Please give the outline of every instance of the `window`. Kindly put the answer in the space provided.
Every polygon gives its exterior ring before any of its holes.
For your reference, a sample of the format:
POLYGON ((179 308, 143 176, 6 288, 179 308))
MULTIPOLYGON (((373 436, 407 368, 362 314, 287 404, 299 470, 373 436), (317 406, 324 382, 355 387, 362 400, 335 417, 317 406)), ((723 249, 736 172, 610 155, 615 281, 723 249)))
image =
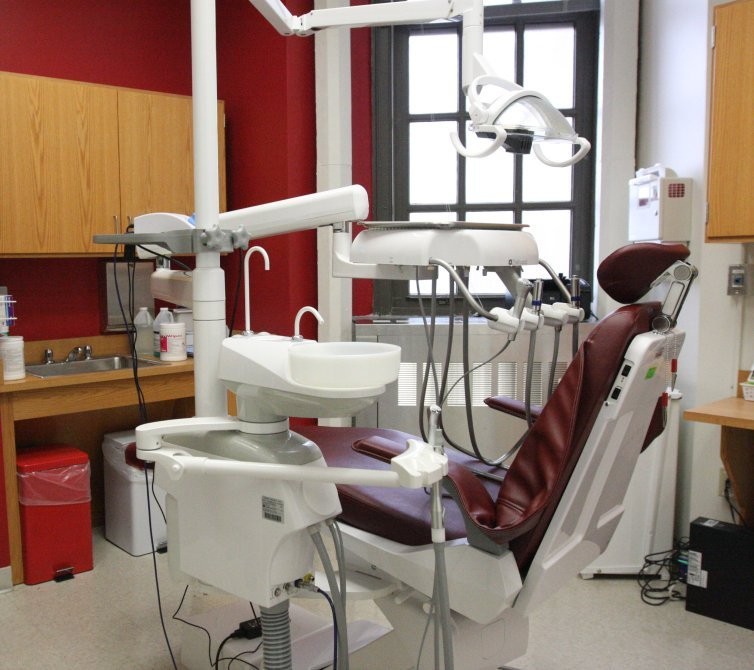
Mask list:
MULTIPOLYGON (((518 155, 498 151, 486 158, 464 158, 456 153, 448 137, 451 131, 457 132, 462 142, 472 148, 485 141, 466 131, 469 119, 460 80, 460 22, 445 21, 419 25, 381 28, 374 31, 375 84, 375 218, 379 220, 449 220, 527 224, 537 240, 541 257, 566 276, 573 274, 588 278, 592 276, 594 151, 573 167, 554 168, 543 165, 532 155, 518 155)), ((515 2, 485 7, 484 55, 500 76, 544 93, 572 123, 579 135, 594 139, 599 1, 595 0, 572 0, 568 2, 515 2)), ((374 313, 397 315, 417 313, 416 282, 376 282, 374 313)), ((490 302, 504 300, 504 289, 497 277, 477 269, 471 273, 470 289, 490 302)), ((527 277, 544 276, 540 267, 525 268, 527 277)), ((570 145, 562 144, 562 151, 571 151, 570 145)), ((438 291, 449 290, 441 281, 438 291)))

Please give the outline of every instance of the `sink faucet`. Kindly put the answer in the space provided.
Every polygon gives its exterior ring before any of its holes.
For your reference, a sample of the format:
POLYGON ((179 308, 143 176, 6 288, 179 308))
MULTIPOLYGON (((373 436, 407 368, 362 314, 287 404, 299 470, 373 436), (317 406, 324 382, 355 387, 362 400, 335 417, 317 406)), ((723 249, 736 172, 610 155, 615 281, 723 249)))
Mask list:
POLYGON ((71 362, 76 361, 79 357, 84 355, 84 350, 81 346, 77 346, 70 351, 65 359, 65 362, 71 362))

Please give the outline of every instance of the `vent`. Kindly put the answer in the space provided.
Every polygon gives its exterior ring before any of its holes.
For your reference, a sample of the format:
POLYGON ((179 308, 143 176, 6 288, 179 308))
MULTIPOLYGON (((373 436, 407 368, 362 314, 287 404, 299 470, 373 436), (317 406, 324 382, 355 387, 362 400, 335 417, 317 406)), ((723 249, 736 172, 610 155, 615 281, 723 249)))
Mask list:
MULTIPOLYGON (((503 395, 521 401, 525 400, 526 363, 528 358, 529 338, 524 336, 518 338, 499 356, 501 335, 482 324, 471 324, 469 345, 471 393, 471 409, 477 441, 492 458, 497 452, 497 447, 507 450, 522 432, 521 420, 489 409, 483 401, 490 396, 503 395)), ((356 425, 391 428, 419 435, 420 404, 427 406, 437 403, 434 375, 429 376, 424 404, 421 400, 422 387, 427 366, 427 338, 422 324, 409 323, 359 324, 355 327, 356 340, 387 342, 401 346, 401 363, 397 383, 388 385, 385 392, 375 404, 355 419, 356 425)), ((436 335, 435 355, 437 379, 440 384, 446 364, 449 395, 443 407, 443 423, 452 438, 468 447, 467 420, 463 372, 461 337, 457 334, 449 364, 446 349, 447 325, 438 324, 436 335)), ((546 328, 537 334, 532 390, 532 404, 542 404, 547 395, 551 370, 550 357, 554 349, 554 333, 546 328)), ((571 352, 563 337, 555 370, 554 388, 567 368, 571 352)), ((591 324, 581 324, 580 336, 585 337, 591 329, 591 324)))
POLYGON ((667 186, 667 196, 670 198, 681 198, 685 197, 686 193, 686 184, 682 182, 670 182, 667 186))

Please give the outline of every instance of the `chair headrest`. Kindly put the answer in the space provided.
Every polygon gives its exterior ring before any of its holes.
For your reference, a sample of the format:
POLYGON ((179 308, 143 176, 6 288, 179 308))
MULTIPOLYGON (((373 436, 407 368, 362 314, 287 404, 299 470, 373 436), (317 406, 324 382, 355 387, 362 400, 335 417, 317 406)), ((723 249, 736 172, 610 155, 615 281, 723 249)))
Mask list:
POLYGON ((676 261, 685 260, 691 253, 685 245, 677 243, 668 244, 652 242, 645 242, 627 245, 614 251, 601 262, 597 271, 597 277, 600 287, 613 299, 624 304, 635 303, 649 291, 653 282, 676 261))

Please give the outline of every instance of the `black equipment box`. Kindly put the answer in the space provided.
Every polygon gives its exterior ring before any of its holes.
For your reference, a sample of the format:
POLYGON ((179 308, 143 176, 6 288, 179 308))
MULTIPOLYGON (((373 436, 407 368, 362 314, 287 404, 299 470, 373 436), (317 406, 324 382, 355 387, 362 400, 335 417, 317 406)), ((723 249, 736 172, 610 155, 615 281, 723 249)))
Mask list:
POLYGON ((689 543, 686 607, 688 611, 754 630, 754 531, 738 525, 701 517, 691 523, 689 543))

